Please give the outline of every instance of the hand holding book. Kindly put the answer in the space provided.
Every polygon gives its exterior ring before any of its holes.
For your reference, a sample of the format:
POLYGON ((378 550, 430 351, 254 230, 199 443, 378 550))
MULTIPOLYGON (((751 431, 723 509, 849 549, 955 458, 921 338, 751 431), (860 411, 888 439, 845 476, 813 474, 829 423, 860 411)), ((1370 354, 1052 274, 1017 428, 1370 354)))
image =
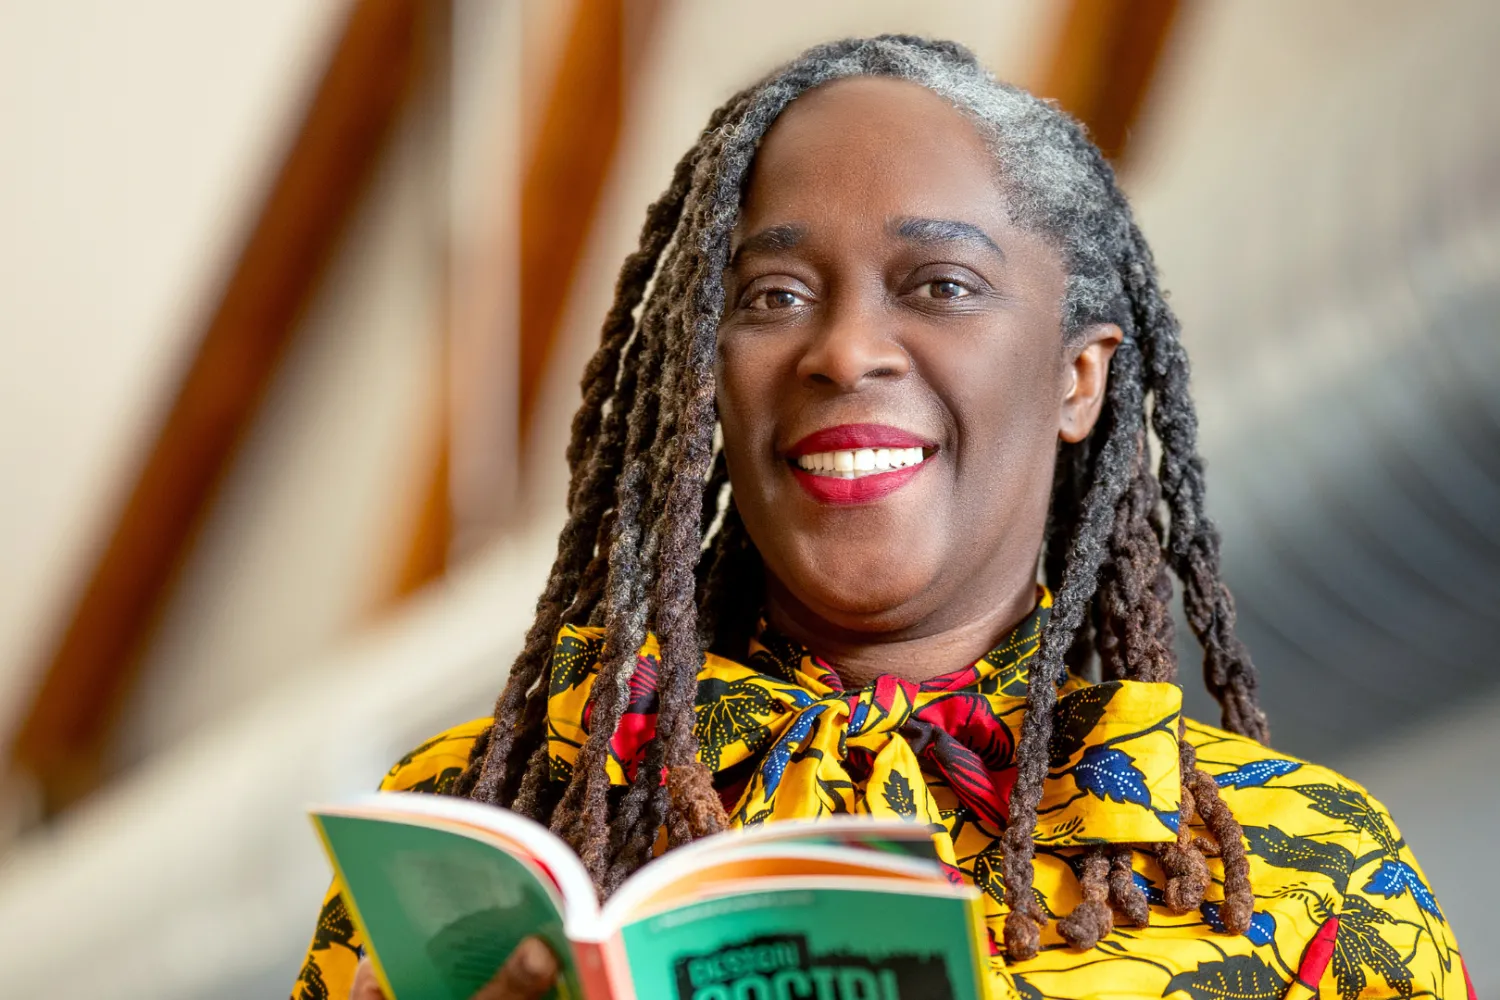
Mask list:
MULTIPOLYGON (((492 979, 473 996, 470 1000, 541 1000, 555 984, 559 969, 556 958, 540 938, 531 937, 523 940, 492 979)), ((349 1000, 389 1000, 381 989, 370 958, 365 958, 360 961, 349 1000)))
POLYGON ((928 827, 913 823, 853 816, 780 823, 721 834, 672 851, 633 875, 603 904, 572 848, 544 828, 503 809, 443 797, 389 793, 312 811, 333 863, 344 899, 369 948, 367 977, 379 980, 356 1000, 649 1000, 734 1000, 745 997, 797 1000, 979 1000, 984 994, 989 951, 977 890, 951 880, 937 858, 928 827))

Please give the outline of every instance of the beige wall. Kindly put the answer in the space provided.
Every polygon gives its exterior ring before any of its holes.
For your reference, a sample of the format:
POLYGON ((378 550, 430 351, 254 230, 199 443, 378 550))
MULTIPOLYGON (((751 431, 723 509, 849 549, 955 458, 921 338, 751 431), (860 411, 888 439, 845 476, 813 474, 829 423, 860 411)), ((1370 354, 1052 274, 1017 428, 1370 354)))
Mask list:
MULTIPOLYGON (((1198 5, 1169 54, 1127 187, 1161 267, 1192 358, 1212 510, 1225 534, 1227 573, 1246 573, 1277 526, 1307 516, 1307 481, 1321 475, 1337 483, 1370 441, 1410 420, 1401 383, 1422 365, 1392 367, 1392 359, 1417 358, 1440 369, 1444 362, 1432 322, 1448 304, 1500 285, 1500 110, 1491 98, 1494 46, 1500 38, 1500 7, 1482 0, 1432 6, 1390 0, 1315 4, 1275 2, 1198 5), (1298 429, 1288 437, 1265 432, 1290 415, 1298 429)), ((1479 997, 1500 992, 1500 962, 1488 946, 1500 876, 1475 860, 1494 840, 1500 814, 1490 789, 1500 757, 1500 700, 1492 692, 1458 708, 1371 733, 1360 747, 1327 751, 1322 761, 1367 786, 1391 811, 1422 863, 1456 933, 1479 997)), ((1301 699, 1312 721, 1350 710, 1334 697, 1301 699)), ((1351 687, 1360 685, 1363 664, 1355 660, 1332 665, 1351 687)), ((1473 345, 1499 343, 1494 323, 1472 329, 1473 345)), ((1468 357, 1483 372, 1485 356, 1475 349, 1468 357)), ((1310 677, 1284 680, 1304 692, 1310 677)), ((1189 703, 1206 701, 1189 682, 1189 703)))
POLYGON ((125 703, 110 761, 116 768, 135 764, 304 669, 307 659, 373 618, 390 603, 425 492, 437 442, 446 282, 446 155, 441 131, 429 120, 408 117, 386 155, 318 292, 201 532, 143 656, 139 683, 125 703))
POLYGON ((63 0, 0 5, 0 740, 6 739, 31 687, 31 673, 95 548, 184 358, 185 350, 249 218, 270 166, 312 83, 344 4, 277 0, 235 0, 205 4, 190 0, 63 0))
MULTIPOLYGON (((17 126, 0 159, 0 224, 0 450, 7 508, 0 520, 0 740, 25 704, 39 659, 87 570, 170 392, 341 26, 345 3, 200 5, 155 0, 138 5, 65 3, 0 11, 0 97, 17 126)), ((124 706, 108 764, 128 768, 302 669, 309 657, 373 616, 392 593, 436 441, 447 289, 450 141, 441 92, 419 95, 386 155, 203 528, 143 656, 139 683, 124 706)), ((499 155, 494 128, 485 131, 490 158, 499 155)))

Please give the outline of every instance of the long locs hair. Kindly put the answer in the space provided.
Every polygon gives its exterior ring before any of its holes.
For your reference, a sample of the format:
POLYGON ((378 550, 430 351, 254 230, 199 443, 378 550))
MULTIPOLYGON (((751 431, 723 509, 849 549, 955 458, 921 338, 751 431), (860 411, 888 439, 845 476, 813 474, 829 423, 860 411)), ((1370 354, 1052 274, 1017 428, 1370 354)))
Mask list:
MULTIPOLYGON (((931 89, 969 117, 990 144, 1014 218, 1054 242, 1068 270, 1062 337, 1099 322, 1117 323, 1126 334, 1112 361, 1104 412, 1089 439, 1060 449, 1042 568, 1056 599, 1031 676, 1004 845, 1005 950, 1014 961, 1035 955, 1046 919, 1032 891, 1037 811, 1046 777, 1057 681, 1097 658, 1104 677, 1176 682, 1171 620, 1172 576, 1181 582, 1187 620, 1204 651, 1204 682, 1220 703, 1225 728, 1263 742, 1269 737, 1249 656, 1234 634, 1234 604, 1220 577, 1218 535, 1207 517, 1187 361, 1151 256, 1109 166, 1078 124, 1051 104, 993 79, 961 45, 886 35, 816 47, 719 107, 647 216, 637 249, 624 263, 597 352, 586 369, 569 447, 568 518, 531 627, 495 708, 493 726, 477 741, 456 793, 515 810, 548 825, 576 849, 603 895, 649 860, 663 827, 672 846, 720 831, 729 823, 706 768, 696 760, 695 681, 706 649, 742 656, 755 624, 764 570, 734 506, 716 430, 714 366, 731 236, 755 151, 776 118, 797 96, 834 79, 873 74, 910 80, 931 89), (605 638, 591 703, 590 733, 565 781, 555 780, 546 737, 547 677, 558 629, 565 623, 602 626, 605 638), (627 788, 610 787, 609 743, 626 705, 637 653, 649 630, 660 639, 658 730, 627 788), (1161 459, 1153 471, 1147 428, 1160 443, 1161 459)), ((1204 850, 1223 857, 1223 925, 1233 934, 1248 927, 1253 905, 1240 827, 1181 740, 1182 813, 1176 842, 1151 846, 1167 876, 1166 905, 1179 914, 1200 905, 1211 878, 1204 850), (1212 841, 1189 832, 1194 817, 1209 830, 1212 841)), ((1121 917, 1139 925, 1148 921, 1147 901, 1130 874, 1130 846, 1092 848, 1081 864, 1082 902, 1058 929, 1075 946, 1090 947, 1121 917)))

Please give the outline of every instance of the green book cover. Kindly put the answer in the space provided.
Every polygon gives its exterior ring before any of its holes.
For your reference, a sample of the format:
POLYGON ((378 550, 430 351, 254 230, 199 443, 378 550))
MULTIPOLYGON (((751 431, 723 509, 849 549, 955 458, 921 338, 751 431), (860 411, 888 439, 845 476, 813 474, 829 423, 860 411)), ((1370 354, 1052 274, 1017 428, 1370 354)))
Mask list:
POLYGON ((963 898, 849 888, 789 886, 699 902, 630 924, 622 932, 636 997, 681 1000, 982 1000, 981 969, 974 959, 971 902, 963 898))
POLYGON ((564 903, 532 863, 485 842, 445 830, 356 816, 325 814, 316 817, 352 911, 373 949, 377 970, 390 999, 467 1000, 491 978, 522 938, 535 934, 547 941, 564 966, 558 996, 577 999, 584 996, 564 931, 564 903))
POLYGON ((948 883, 936 859, 927 828, 908 823, 844 817, 812 823, 785 823, 722 834, 669 853, 633 875, 603 907, 577 855, 549 830, 506 810, 439 796, 387 793, 311 812, 389 1000, 465 1000, 489 981, 522 938, 539 935, 558 956, 562 971, 553 997, 575 1000, 981 1000, 983 967, 977 891, 948 883))

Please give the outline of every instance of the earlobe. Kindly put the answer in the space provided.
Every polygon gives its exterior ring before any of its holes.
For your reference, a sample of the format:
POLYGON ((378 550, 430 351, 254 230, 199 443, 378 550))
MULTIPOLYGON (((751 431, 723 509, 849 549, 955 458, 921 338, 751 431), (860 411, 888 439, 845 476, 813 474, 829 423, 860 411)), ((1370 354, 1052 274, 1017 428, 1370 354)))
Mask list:
POLYGON ((1066 382, 1067 387, 1060 410, 1059 437, 1069 443, 1077 443, 1088 437, 1099 417, 1107 390, 1110 361, 1123 336, 1120 326, 1104 323, 1091 325, 1076 333, 1067 353, 1068 367, 1066 382))

